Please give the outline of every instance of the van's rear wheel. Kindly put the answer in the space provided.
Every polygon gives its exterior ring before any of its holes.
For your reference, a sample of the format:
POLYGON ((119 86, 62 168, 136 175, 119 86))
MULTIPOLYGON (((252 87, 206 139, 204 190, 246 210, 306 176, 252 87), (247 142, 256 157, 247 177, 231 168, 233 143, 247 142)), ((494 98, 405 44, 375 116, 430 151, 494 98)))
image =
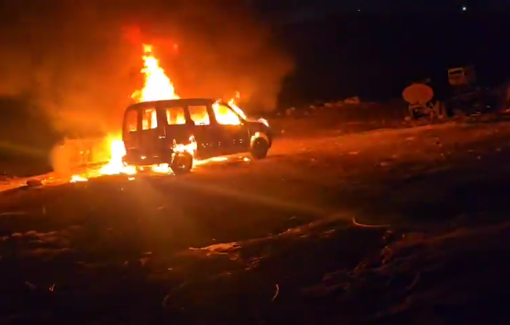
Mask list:
POLYGON ((174 158, 172 162, 171 166, 170 166, 174 174, 178 175, 188 173, 190 172, 193 166, 193 156, 189 153, 185 152, 183 153, 178 153, 174 158))
POLYGON ((257 160, 263 159, 267 157, 268 152, 269 148, 269 143, 266 139, 262 138, 256 138, 252 144, 250 152, 253 158, 257 160))

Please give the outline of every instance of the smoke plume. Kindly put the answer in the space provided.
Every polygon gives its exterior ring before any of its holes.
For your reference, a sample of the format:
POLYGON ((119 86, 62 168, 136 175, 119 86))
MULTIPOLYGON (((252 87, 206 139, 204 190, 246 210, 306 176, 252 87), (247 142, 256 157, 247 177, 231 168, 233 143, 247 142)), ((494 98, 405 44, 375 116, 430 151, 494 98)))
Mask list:
POLYGON ((282 77, 292 69, 292 63, 273 40, 269 29, 256 22, 242 2, 231 0, 210 1, 202 0, 191 1, 181 0, 172 1, 154 0, 137 1, 61 0, 34 1, 24 0, 1 0, 0 35, 3 41, 0 56, 0 96, 25 96, 32 101, 32 107, 42 110, 50 119, 55 129, 70 133, 85 133, 91 131, 112 132, 120 130, 123 109, 132 102, 130 94, 143 86, 142 65, 142 43, 153 44, 155 55, 175 85, 177 93, 182 97, 233 97, 236 91, 241 92, 241 101, 259 109, 273 109, 282 77))

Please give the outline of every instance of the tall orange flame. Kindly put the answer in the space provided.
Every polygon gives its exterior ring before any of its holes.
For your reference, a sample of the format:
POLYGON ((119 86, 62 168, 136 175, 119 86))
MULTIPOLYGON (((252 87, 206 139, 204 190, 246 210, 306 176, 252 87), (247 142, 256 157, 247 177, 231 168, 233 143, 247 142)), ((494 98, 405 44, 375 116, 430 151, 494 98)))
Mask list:
POLYGON ((165 74, 164 70, 160 66, 158 60, 152 55, 152 46, 144 44, 143 47, 144 53, 143 57, 144 63, 144 68, 140 71, 145 74, 145 84, 142 90, 135 91, 132 95, 132 98, 140 102, 145 101, 150 101, 174 99, 178 99, 180 97, 176 94, 174 86, 169 77, 165 74))
MULTIPOLYGON (((141 71, 145 76, 145 83, 143 88, 134 92, 131 97, 139 102, 150 101, 174 99, 178 99, 180 97, 176 94, 174 86, 170 79, 165 73, 159 62, 154 56, 152 52, 152 45, 143 44, 143 53, 144 66, 141 71)), ((115 139, 110 141, 111 149, 111 158, 108 164, 101 169, 99 173, 110 175, 123 173, 128 174, 132 174, 136 173, 136 169, 123 163, 122 159, 125 154, 124 145, 121 139, 115 139)), ((168 169, 164 169, 153 168, 154 171, 162 171, 168 169)))
POLYGON ((236 92, 236 94, 234 98, 230 99, 229 103, 228 101, 230 107, 240 116, 244 119, 245 119, 246 121, 247 117, 240 107, 239 109, 237 104, 236 99, 240 99, 240 93, 238 92, 236 92))

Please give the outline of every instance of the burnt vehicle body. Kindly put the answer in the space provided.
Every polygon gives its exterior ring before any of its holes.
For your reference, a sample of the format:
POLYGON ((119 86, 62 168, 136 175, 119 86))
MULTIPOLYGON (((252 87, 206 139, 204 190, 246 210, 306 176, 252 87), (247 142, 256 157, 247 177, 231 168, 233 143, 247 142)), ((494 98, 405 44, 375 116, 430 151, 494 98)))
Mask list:
POLYGON ((255 159, 265 158, 272 143, 272 133, 266 121, 262 120, 253 120, 245 118, 237 111, 227 104, 210 99, 174 99, 139 103, 129 106, 125 111, 123 126, 123 139, 126 151, 124 162, 130 165, 139 166, 145 166, 157 164, 169 164, 174 173, 188 172, 192 167, 193 158, 200 159, 245 152, 250 152, 255 159))

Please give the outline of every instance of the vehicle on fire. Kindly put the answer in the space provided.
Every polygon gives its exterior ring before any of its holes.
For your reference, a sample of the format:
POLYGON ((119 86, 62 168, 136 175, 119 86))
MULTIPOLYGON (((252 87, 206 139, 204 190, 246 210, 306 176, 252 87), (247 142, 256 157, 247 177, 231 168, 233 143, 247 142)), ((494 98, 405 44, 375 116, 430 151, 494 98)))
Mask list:
POLYGON ((268 122, 262 119, 254 120, 247 118, 241 110, 228 104, 210 99, 179 99, 144 102, 131 105, 125 111, 123 125, 123 140, 127 154, 123 158, 125 163, 141 168, 157 164, 168 164, 175 174, 187 173, 192 169, 194 159, 202 160, 213 157, 246 152, 250 152, 254 159, 261 159, 265 158, 272 144, 272 135, 268 122))

